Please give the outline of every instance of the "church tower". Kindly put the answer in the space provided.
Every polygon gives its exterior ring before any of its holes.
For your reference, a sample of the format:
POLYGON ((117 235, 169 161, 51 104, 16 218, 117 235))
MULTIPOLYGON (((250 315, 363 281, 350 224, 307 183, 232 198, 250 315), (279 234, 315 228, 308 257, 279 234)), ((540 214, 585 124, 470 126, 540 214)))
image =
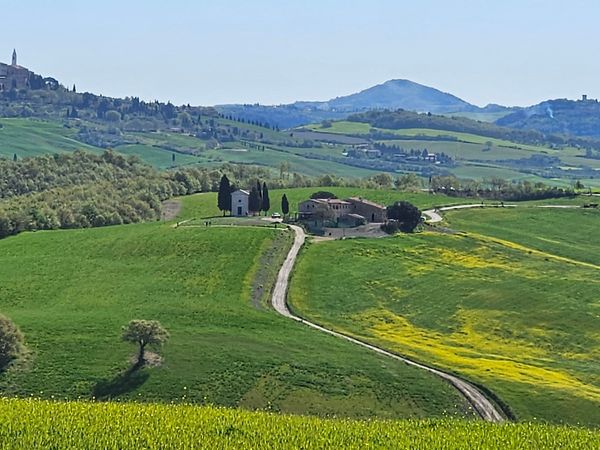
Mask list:
POLYGON ((12 65, 15 66, 17 65, 17 56, 16 49, 13 50, 12 59, 12 65))

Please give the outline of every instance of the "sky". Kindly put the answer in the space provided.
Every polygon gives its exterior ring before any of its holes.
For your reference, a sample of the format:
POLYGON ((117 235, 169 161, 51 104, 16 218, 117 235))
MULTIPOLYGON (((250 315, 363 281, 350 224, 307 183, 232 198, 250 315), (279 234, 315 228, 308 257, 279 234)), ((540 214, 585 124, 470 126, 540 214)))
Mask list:
POLYGON ((25 2, 1 0, 0 61, 9 62, 13 47, 19 52, 19 64, 46 76, 53 76, 66 85, 76 84, 78 90, 112 96, 137 96, 147 100, 171 101, 177 104, 209 105, 229 103, 281 104, 301 100, 324 100, 353 93, 390 79, 407 79, 443 90, 480 106, 490 103, 525 106, 551 98, 578 98, 584 93, 593 98, 600 98, 600 3, 596 0, 368 0, 311 0, 299 1, 255 0, 190 1, 180 0, 107 0, 91 2, 68 0, 29 0, 25 2))

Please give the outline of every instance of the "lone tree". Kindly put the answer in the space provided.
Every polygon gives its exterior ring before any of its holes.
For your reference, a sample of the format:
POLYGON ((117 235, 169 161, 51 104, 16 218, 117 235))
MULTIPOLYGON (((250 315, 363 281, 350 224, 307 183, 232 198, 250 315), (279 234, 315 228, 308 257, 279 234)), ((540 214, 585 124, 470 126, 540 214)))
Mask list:
POLYGON ((231 211, 232 206, 231 203, 231 188, 230 181, 224 173, 221 178, 219 187, 218 196, 218 206, 219 210, 223 212, 223 216, 225 216, 226 211, 231 211))
POLYGON ((281 201, 281 209, 284 216, 287 216, 289 213, 289 203, 286 194, 283 194, 281 201))
POLYGON ((410 203, 405 201, 399 201, 387 207, 387 216, 389 220, 397 221, 398 229, 404 232, 412 232, 421 221, 421 213, 419 209, 410 203))
POLYGON ((248 202, 248 209, 253 213, 255 213, 260 212, 261 208, 261 200, 260 195, 258 192, 257 188, 255 186, 251 189, 248 202))
POLYGON ((266 182, 263 183, 262 192, 262 209, 265 213, 265 216, 271 207, 268 188, 266 182))
POLYGON ((21 355, 24 349, 23 336, 19 329, 11 320, 0 314, 0 372, 7 368, 10 363, 21 355))
POLYGON ((165 328, 156 320, 133 320, 125 327, 123 327, 122 340, 129 342, 134 343, 139 345, 139 349, 138 358, 135 366, 139 367, 143 366, 145 359, 145 349, 147 345, 160 345, 167 341, 169 337, 169 334, 165 328))

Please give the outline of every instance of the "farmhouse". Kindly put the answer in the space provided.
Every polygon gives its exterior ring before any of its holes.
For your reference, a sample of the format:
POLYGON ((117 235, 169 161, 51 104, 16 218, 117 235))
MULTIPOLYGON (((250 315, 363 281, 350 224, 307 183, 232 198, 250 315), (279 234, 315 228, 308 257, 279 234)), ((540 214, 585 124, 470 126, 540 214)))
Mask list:
POLYGON ((353 205, 353 213, 364 217, 368 222, 375 222, 380 223, 384 222, 387 218, 386 208, 383 206, 360 197, 352 197, 347 200, 353 205))
POLYGON ((310 199, 300 203, 298 208, 300 220, 310 221, 317 225, 327 223, 343 224, 354 226, 364 223, 371 222, 383 222, 387 219, 386 207, 359 197, 352 197, 346 200, 334 199, 310 199))
POLYGON ((231 202, 232 208, 231 212, 233 216, 247 216, 249 211, 248 209, 250 193, 248 191, 239 189, 231 193, 231 202))
POLYGON ((348 214, 352 213, 352 204, 346 201, 337 199, 309 199, 299 204, 299 214, 301 220, 312 220, 310 219, 332 221, 336 222, 339 218, 348 214))

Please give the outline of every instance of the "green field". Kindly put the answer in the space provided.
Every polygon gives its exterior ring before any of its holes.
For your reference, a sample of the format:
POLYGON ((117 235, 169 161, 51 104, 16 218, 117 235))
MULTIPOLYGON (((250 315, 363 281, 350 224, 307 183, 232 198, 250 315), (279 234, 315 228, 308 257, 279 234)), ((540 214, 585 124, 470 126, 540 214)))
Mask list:
POLYGON ((523 144, 519 144, 509 141, 482 136, 469 133, 441 130, 421 128, 391 129, 374 128, 369 123, 342 121, 337 122, 333 122, 331 127, 323 128, 322 125, 310 125, 306 127, 316 131, 331 133, 358 135, 367 134, 372 130, 383 132, 405 137, 424 136, 437 137, 442 136, 454 138, 462 142, 476 144, 484 145, 489 142, 496 146, 514 147, 532 152, 550 151, 547 148, 523 144))
MULTIPOLYGON (((313 176, 329 174, 349 178, 361 178, 375 175, 382 170, 349 165, 343 155, 346 145, 319 144, 315 147, 299 146, 303 141, 291 136, 292 133, 275 131, 257 126, 218 119, 217 122, 255 133, 260 132, 269 143, 253 142, 249 144, 263 146, 264 150, 244 146, 238 139, 213 148, 208 145, 208 141, 184 133, 166 132, 124 132, 123 137, 125 144, 115 146, 115 150, 128 155, 134 155, 159 169, 191 164, 213 167, 225 163, 261 165, 277 171, 283 161, 290 165, 290 172, 313 176), (174 153, 176 157, 174 165, 171 159, 174 153)), ((500 177, 512 180, 525 180, 563 185, 570 184, 571 180, 551 180, 519 171, 505 163, 496 163, 500 160, 528 158, 535 154, 545 154, 549 156, 560 156, 562 164, 575 175, 582 165, 600 169, 600 161, 585 158, 583 150, 572 148, 559 150, 510 142, 471 134, 425 129, 406 129, 402 130, 379 130, 402 136, 406 139, 380 141, 390 145, 397 145, 405 149, 425 149, 437 153, 445 152, 459 164, 447 170, 458 177, 478 179, 500 177), (449 136, 459 141, 422 140, 409 139, 417 135, 434 137, 449 136)), ((16 153, 18 157, 35 156, 48 153, 67 152, 82 149, 97 152, 102 150, 77 140, 77 127, 65 127, 59 122, 24 119, 0 119, 0 157, 11 157, 16 153)), ((330 128, 322 128, 318 125, 308 127, 321 131, 344 134, 367 134, 372 127, 363 123, 342 121, 333 123, 330 128)), ((582 178, 585 185, 598 186, 600 178, 582 178)))
POLYGON ((260 449, 352 449, 379 448, 458 449, 475 448, 483 450, 510 449, 592 449, 600 446, 600 432, 591 430, 530 423, 497 425, 481 422, 452 420, 358 421, 337 419, 327 420, 309 417, 298 417, 209 407, 121 404, 100 404, 80 402, 66 403, 55 403, 32 400, 0 400, 0 415, 4 419, 0 431, 0 441, 5 449, 59 448, 66 449, 100 448, 107 449, 139 448, 156 449, 178 448, 260 449))
POLYGON ((28 359, 0 376, 2 395, 70 399, 93 397, 166 402, 183 401, 305 414, 359 417, 431 417, 471 415, 465 402, 451 386, 428 374, 313 330, 280 316, 265 305, 269 290, 291 239, 287 231, 264 228, 208 227, 174 227, 163 222, 79 230, 26 233, 0 241, 0 311, 15 321, 24 333, 31 353, 28 359), (165 358, 161 366, 127 374, 135 347, 120 340, 121 327, 133 319, 159 319, 172 336, 160 353, 165 358))
POLYGON ((600 182, 598 177, 587 178, 575 176, 582 166, 600 170, 600 160, 586 158, 584 150, 572 147, 557 149, 541 146, 523 144, 467 133, 430 129, 380 129, 361 122, 339 121, 331 123, 331 127, 323 127, 320 123, 304 127, 315 131, 348 135, 367 135, 373 130, 398 136, 404 139, 387 139, 377 141, 389 145, 395 145, 406 150, 421 150, 426 149, 434 153, 444 153, 451 156, 457 163, 457 167, 447 169, 458 178, 481 179, 499 177, 511 180, 525 180, 557 185, 569 185, 574 181, 567 177, 559 180, 549 179, 519 171, 520 167, 512 163, 501 161, 527 159, 535 155, 542 155, 560 158, 563 169, 571 171, 573 178, 579 178, 587 186, 598 186, 600 182), (418 136, 422 139, 411 139, 418 136))
POLYGON ((20 158, 32 156, 37 156, 50 153, 67 152, 71 152, 77 150, 85 150, 99 152, 102 150, 88 145, 76 140, 76 130, 65 128, 55 122, 45 122, 36 120, 18 119, 0 119, 0 157, 7 157, 12 158, 15 153, 20 158))
POLYGON ((118 152, 128 156, 136 156, 147 163, 159 169, 163 169, 191 164, 197 164, 202 162, 206 162, 206 160, 193 155, 177 153, 166 149, 143 144, 135 144, 131 145, 123 145, 116 148, 118 152), (175 161, 172 160, 174 154, 175 156, 175 161))
MULTIPOLYGON (((264 150, 248 149, 239 145, 232 149, 228 148, 216 149, 207 151, 203 156, 211 158, 215 161, 243 164, 251 164, 271 167, 277 170, 282 162, 286 162, 290 164, 290 173, 296 172, 305 175, 314 176, 327 174, 350 178, 357 178, 371 176, 381 172, 373 170, 356 167, 332 161, 320 160, 297 154, 293 148, 287 148, 284 150, 268 147, 264 150)), ((338 156, 341 157, 341 150, 338 156)))
MULTIPOLYGON (((281 197, 285 193, 289 202, 290 214, 297 212, 299 203, 310 198, 311 194, 320 191, 327 191, 333 193, 340 198, 345 198, 357 196, 379 203, 385 206, 401 200, 409 201, 422 209, 431 208, 435 206, 444 206, 478 202, 474 200, 466 199, 437 194, 431 194, 424 192, 406 192, 389 189, 370 189, 346 187, 309 187, 305 188, 274 189, 270 191, 271 208, 270 212, 281 212, 281 197)), ((217 208, 217 193, 202 193, 197 195, 181 198, 182 208, 180 219, 187 220, 187 219, 208 217, 223 215, 217 208)))
POLYGON ((399 236, 393 239, 336 241, 312 244, 304 251, 292 281, 290 302, 296 312, 319 323, 375 343, 394 351, 448 369, 484 385, 506 402, 519 419, 600 426, 600 380, 597 362, 600 358, 600 323, 598 319, 599 266, 600 242, 595 233, 600 215, 594 212, 516 208, 512 210, 461 211, 450 214, 451 228, 474 230, 467 235, 457 234, 425 233, 399 236))
MULTIPOLYGON (((129 132, 124 134, 124 138, 128 144, 115 146, 115 150, 126 155, 134 155, 151 165, 160 169, 196 163, 206 166, 213 166, 225 163, 262 165, 277 170, 282 162, 290 163, 290 172, 312 176, 329 174, 343 177, 354 178, 368 177, 376 174, 380 171, 351 166, 339 162, 315 159, 314 155, 342 157, 342 149, 316 148, 302 148, 275 146, 269 146, 264 150, 246 148, 239 142, 231 142, 224 146, 213 149, 207 148, 206 142, 195 137, 180 133, 162 132, 129 132), (171 158, 174 152, 176 156, 174 165, 171 158)), ((103 150, 77 140, 77 128, 64 128, 59 122, 24 119, 0 119, 0 157, 12 157, 16 153, 19 158, 37 156, 49 153, 66 152, 81 150, 99 152, 103 150)), ((280 139, 288 137, 286 133, 278 132, 256 126, 223 120, 224 123, 262 132, 266 138, 280 139)))
MULTIPOLYGON (((600 237, 597 232, 600 224, 600 210, 594 209, 563 209, 530 207, 532 208, 509 208, 493 210, 476 210, 450 211, 446 214, 446 218, 452 228, 463 230, 496 238, 553 255, 600 266, 600 237)), ((589 197, 578 197, 572 201, 562 200, 553 200, 555 204, 571 205, 584 202, 590 202, 589 197)))

